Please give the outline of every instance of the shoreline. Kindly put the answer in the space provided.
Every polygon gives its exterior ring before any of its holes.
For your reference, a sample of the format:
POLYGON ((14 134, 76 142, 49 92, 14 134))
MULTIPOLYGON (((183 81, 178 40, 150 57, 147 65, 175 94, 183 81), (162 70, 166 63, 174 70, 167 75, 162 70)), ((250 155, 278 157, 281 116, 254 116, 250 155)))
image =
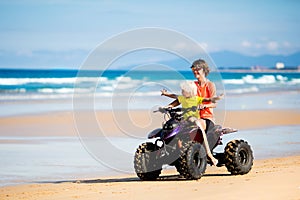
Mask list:
POLYGON ((4 200, 17 199, 25 199, 29 200, 38 199, 62 199, 66 200, 77 199, 110 199, 114 200, 125 199, 152 199, 158 196, 162 199, 179 199, 184 198, 195 199, 199 199, 199 195, 203 199, 219 198, 230 197, 230 199, 240 199, 241 195, 245 199, 298 199, 300 194, 300 185, 299 181, 300 173, 300 155, 295 156, 267 159, 259 160, 255 160, 252 170, 246 175, 233 176, 228 173, 225 167, 218 168, 214 167, 208 167, 204 176, 198 180, 185 180, 180 178, 173 169, 163 171, 162 177, 155 181, 141 181, 134 175, 125 175, 78 180, 69 180, 53 182, 36 183, 12 186, 8 186, 0 187, 0 198, 4 200))

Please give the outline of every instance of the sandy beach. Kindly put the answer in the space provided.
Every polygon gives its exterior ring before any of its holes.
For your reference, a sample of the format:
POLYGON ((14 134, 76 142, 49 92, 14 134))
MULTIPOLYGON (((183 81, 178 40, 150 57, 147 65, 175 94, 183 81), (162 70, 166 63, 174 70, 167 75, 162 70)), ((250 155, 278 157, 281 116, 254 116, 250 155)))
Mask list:
POLYGON ((5 187, 0 188, 0 199, 7 200, 23 199, 32 200, 60 199, 64 200, 79 199, 110 199, 114 200, 127 199, 173 199, 204 199, 276 199, 280 200, 282 199, 297 200, 300 196, 300 184, 299 180, 300 174, 300 156, 279 158, 255 161, 252 171, 249 174, 241 176, 232 176, 227 172, 225 168, 217 168, 209 167, 206 173, 200 180, 194 181, 187 181, 178 177, 168 174, 175 174, 171 171, 165 172, 160 179, 156 181, 144 182, 139 180, 133 175, 128 175, 119 177, 97 178, 85 180, 56 182, 5 187))
MULTIPOLYGON (((254 165, 250 173, 242 176, 233 176, 228 173, 225 167, 208 167, 204 176, 199 181, 187 181, 179 177, 174 169, 164 170, 162 176, 158 181, 144 182, 139 180, 135 174, 125 174, 120 176, 106 177, 108 176, 97 177, 81 180, 48 181, 40 183, 38 182, 30 184, 10 186, 4 186, 0 188, 0 199, 6 200, 13 199, 25 199, 29 200, 38 199, 131 199, 180 199, 184 198, 193 199, 217 199, 217 198, 228 199, 300 199, 300 155, 293 156, 258 160, 254 160, 254 165)), ((2 137, 9 136, 10 140, 1 140, 1 143, 16 143, 10 138, 29 136, 35 137, 46 136, 53 137, 68 136, 77 137, 77 133, 73 118, 73 113, 69 112, 40 114, 21 116, 6 117, 0 118, 0 133, 2 137)), ((124 132, 128 132, 135 130, 136 136, 142 137, 146 137, 146 133, 137 131, 137 129, 148 129, 157 128, 161 123, 162 119, 162 115, 153 115, 148 111, 135 110, 129 113, 125 111, 119 111, 115 113, 110 111, 100 111, 96 113, 96 118, 100 122, 102 130, 109 136, 123 136, 124 132), (134 126, 128 126, 125 131, 123 123, 115 124, 116 114, 121 118, 130 116, 130 120, 134 122, 134 126)), ((251 111, 228 111, 225 113, 226 117, 222 123, 227 126, 233 127, 242 130, 275 126, 281 125, 282 126, 299 125, 300 112, 291 110, 278 110, 258 111, 255 110, 251 111)), ((82 120, 90 113, 81 112, 82 120)), ((216 113, 216 117, 221 116, 225 116, 223 112, 216 113)), ((86 121, 85 124, 88 128, 92 122, 86 121)), ((125 119, 124 123, 129 125, 125 119)))

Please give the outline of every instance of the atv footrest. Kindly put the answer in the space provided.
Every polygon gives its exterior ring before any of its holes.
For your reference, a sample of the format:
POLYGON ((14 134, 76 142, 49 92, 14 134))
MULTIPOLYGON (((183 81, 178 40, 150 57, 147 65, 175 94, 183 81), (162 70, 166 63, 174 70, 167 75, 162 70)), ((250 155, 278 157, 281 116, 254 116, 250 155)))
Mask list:
POLYGON ((232 128, 227 127, 222 129, 223 134, 226 134, 236 132, 239 130, 235 129, 232 128))

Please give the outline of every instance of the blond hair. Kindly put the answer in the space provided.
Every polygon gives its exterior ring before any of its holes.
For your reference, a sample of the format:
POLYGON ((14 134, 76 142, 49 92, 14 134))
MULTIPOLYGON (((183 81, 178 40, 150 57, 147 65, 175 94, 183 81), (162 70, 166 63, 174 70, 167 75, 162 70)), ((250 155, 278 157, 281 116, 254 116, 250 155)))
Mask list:
POLYGON ((186 81, 182 83, 181 82, 180 86, 182 90, 189 94, 190 97, 198 95, 197 94, 197 87, 193 81, 186 81))

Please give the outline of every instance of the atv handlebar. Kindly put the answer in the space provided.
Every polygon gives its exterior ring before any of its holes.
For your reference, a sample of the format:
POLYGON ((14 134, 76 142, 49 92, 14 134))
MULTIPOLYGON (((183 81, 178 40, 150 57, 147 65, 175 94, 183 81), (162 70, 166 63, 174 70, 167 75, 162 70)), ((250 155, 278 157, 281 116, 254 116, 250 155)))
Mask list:
POLYGON ((190 111, 195 112, 198 110, 202 110, 200 109, 196 106, 192 106, 194 107, 187 108, 183 109, 185 108, 173 108, 169 107, 165 108, 161 107, 157 110, 153 111, 154 113, 157 112, 165 113, 176 112, 181 112, 185 113, 190 111))
POLYGON ((196 112, 198 111, 198 107, 196 106, 192 106, 194 107, 186 108, 169 108, 171 107, 163 108, 161 107, 157 110, 152 112, 160 112, 164 114, 164 115, 168 115, 169 117, 177 120, 180 121, 185 113, 192 111, 192 112, 196 112))

